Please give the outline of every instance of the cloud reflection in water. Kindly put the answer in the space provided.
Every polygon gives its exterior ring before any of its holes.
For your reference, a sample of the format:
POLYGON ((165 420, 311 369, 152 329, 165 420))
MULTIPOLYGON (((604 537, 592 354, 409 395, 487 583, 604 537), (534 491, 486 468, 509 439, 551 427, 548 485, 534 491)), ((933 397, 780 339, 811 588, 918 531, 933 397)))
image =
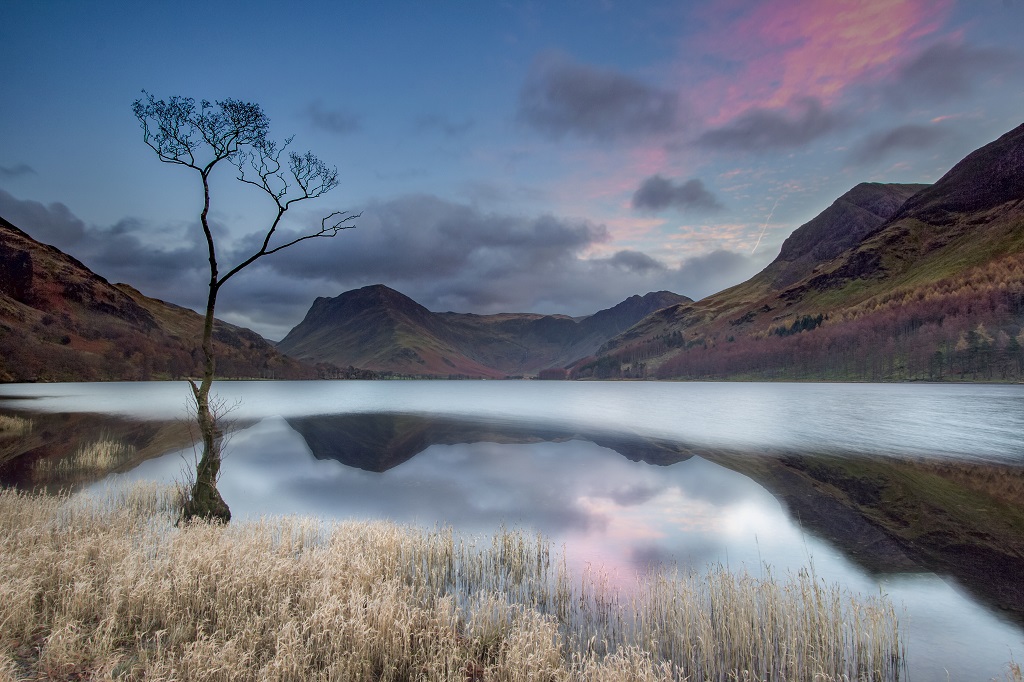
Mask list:
POLYGON ((464 533, 486 534, 503 524, 542 532, 558 545, 565 544, 574 562, 594 561, 628 575, 662 562, 698 568, 716 561, 758 562, 756 544, 772 544, 771 533, 790 540, 800 536, 775 498, 749 478, 663 443, 634 436, 592 437, 554 430, 542 431, 496 422, 429 418, 417 415, 375 415, 314 416, 297 420, 270 419, 235 435, 220 487, 236 516, 300 513, 332 518, 388 519, 401 523, 451 526, 464 533), (654 467, 644 459, 674 464, 654 467), (593 441, 604 441, 617 449, 604 448, 593 441), (752 550, 736 552, 738 544, 752 550))

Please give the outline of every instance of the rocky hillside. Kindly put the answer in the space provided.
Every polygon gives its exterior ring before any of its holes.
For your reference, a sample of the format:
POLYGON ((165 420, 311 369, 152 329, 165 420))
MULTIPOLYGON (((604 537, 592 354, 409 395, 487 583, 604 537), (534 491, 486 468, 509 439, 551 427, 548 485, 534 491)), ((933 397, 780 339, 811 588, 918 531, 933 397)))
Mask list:
POLYGON ((860 184, 792 234, 773 263, 749 281, 693 303, 674 306, 658 312, 607 343, 597 354, 574 365, 576 377, 613 377, 880 380, 1020 380, 1024 373, 1024 132, 1023 125, 969 155, 932 186, 860 184))
POLYGON ((304 319, 277 345, 281 351, 305 361, 424 376, 497 377, 535 375, 545 369, 562 367, 597 350, 603 343, 657 309, 691 300, 670 292, 653 292, 643 296, 634 296, 609 309, 579 320, 567 316, 520 313, 489 315, 431 312, 411 299, 381 284, 343 293, 338 297, 316 299, 304 319))
MULTIPOLYGON (((0 381, 62 381, 172 379, 202 374, 199 344, 203 320, 196 312, 145 296, 126 284, 112 284, 72 257, 51 246, 41 243, 0 217, 0 381)), ((286 357, 255 332, 218 321, 214 334, 219 377, 305 378, 316 375, 312 369, 286 357)))

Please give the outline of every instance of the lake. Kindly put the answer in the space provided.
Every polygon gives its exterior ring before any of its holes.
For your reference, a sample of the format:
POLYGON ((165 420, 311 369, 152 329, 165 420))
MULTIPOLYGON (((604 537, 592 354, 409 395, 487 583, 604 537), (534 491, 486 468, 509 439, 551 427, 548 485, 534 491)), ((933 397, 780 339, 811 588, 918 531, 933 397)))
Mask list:
MULTIPOLYGON (((812 564, 818 576, 864 594, 887 593, 901 613, 912 679, 986 680, 1002 676, 1005 662, 1024 658, 1024 405, 1024 386, 987 385, 454 381, 337 382, 219 382, 215 388, 233 425, 219 488, 237 518, 276 514, 308 514, 328 519, 371 518, 430 526, 446 524, 465 534, 489 534, 502 525, 544 532, 577 569, 598 565, 626 586, 635 575, 665 564, 698 571, 716 563, 758 574, 767 563, 777 576, 812 564)), ((185 419, 190 393, 185 383, 0 385, 0 413, 33 413, 34 431, 19 446, 0 441, 0 482, 28 487, 40 483, 87 488, 140 478, 173 481, 193 458, 185 419), (38 461, 66 458, 79 443, 118 437, 136 448, 114 477, 98 481, 83 472, 64 480, 42 480, 38 461)))

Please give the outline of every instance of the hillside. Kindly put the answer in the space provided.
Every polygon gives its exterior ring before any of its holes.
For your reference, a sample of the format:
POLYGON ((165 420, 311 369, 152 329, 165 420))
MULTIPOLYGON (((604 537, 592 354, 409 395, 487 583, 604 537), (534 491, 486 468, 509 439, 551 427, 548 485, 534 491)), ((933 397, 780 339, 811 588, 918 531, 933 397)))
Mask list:
MULTIPOLYGON (((145 296, 126 284, 112 284, 72 257, 51 246, 41 243, 0 217, 0 381, 67 381, 173 379, 202 374, 200 342, 202 319, 196 312, 145 296)), ((314 370, 284 356, 255 332, 218 321, 214 331, 218 377, 240 377, 304 378, 314 376, 314 370)))
POLYGON ((313 363, 331 363, 340 367, 353 366, 365 369, 426 376, 454 376, 496 378, 537 374, 542 370, 566 366, 576 359, 594 352, 609 339, 657 309, 691 300, 670 292, 656 292, 630 298, 613 307, 577 321, 569 316, 516 313, 489 315, 432 312, 400 293, 380 284, 343 293, 335 298, 317 298, 303 320, 277 346, 287 355, 313 363))
POLYGON ((575 377, 702 378, 869 380, 1020 380, 1024 375, 1024 134, 1023 125, 969 155, 932 186, 860 184, 788 238, 777 259, 751 280, 693 303, 674 306, 658 312, 606 343, 597 354, 574 365, 575 377))

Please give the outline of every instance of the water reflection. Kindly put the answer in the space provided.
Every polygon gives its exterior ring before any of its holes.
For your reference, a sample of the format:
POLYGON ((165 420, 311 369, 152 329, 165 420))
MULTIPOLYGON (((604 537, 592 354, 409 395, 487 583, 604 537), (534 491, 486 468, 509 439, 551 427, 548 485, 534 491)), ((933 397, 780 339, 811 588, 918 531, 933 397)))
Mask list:
POLYGON ((14 485, 26 489, 40 487, 52 492, 88 484, 115 472, 129 471, 142 462, 189 446, 192 441, 189 424, 182 420, 135 420, 104 414, 87 413, 11 412, 1 411, 0 415, 18 416, 26 422, 24 431, 16 434, 0 434, 0 485, 14 485), (82 462, 81 454, 94 445, 111 443, 122 446, 99 466, 97 462, 82 462))
POLYGON ((688 459, 695 453, 692 448, 666 440, 613 433, 585 434, 573 428, 548 424, 532 424, 514 420, 460 418, 419 414, 385 413, 359 413, 306 416, 286 418, 287 423, 302 436, 314 457, 318 459, 333 459, 349 466, 373 472, 384 472, 399 465, 433 445, 468 443, 524 444, 582 439, 613 450, 631 460, 663 465, 672 464, 688 459))
POLYGON ((569 547, 578 561, 600 563, 627 579, 661 561, 700 568, 711 562, 731 560, 757 565, 757 555, 734 547, 736 533, 758 533, 766 547, 774 544, 777 537, 798 538, 778 501, 748 477, 694 456, 685 448, 655 439, 604 434, 594 437, 571 430, 529 429, 508 422, 378 414, 374 415, 337 415, 268 421, 236 435, 220 488, 236 514, 308 511, 335 518, 384 518, 403 523, 450 525, 464 532, 488 534, 502 524, 534 529, 569 547), (281 457, 280 452, 295 450, 294 435, 299 434, 312 457, 281 457))

